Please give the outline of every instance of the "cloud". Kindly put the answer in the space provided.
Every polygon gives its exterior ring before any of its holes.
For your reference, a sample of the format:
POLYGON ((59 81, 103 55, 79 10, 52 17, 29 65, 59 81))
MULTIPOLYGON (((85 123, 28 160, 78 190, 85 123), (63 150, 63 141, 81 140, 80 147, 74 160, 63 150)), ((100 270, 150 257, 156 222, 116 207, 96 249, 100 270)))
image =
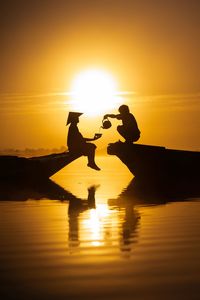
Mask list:
POLYGON ((69 101, 69 96, 72 94, 65 92, 59 92, 57 93, 47 93, 39 94, 35 93, 35 94, 10 93, 6 93, 0 94, 1 108, 1 114, 31 114, 36 113, 47 112, 53 110, 58 110, 62 109, 67 105, 69 101))
MULTIPOLYGON (((35 114, 54 111, 67 110, 69 109, 72 102, 71 95, 72 97, 72 93, 68 92, 55 92, 53 93, 37 93, 33 94, 13 93, 4 93, 0 94, 1 108, 0 114, 35 114)), ((120 97, 129 105, 133 104, 142 105, 154 104, 159 108, 170 108, 168 107, 179 109, 187 107, 199 107, 200 99, 200 92, 196 93, 180 94, 170 94, 140 95, 133 91, 120 91, 116 93, 116 97, 120 97)))

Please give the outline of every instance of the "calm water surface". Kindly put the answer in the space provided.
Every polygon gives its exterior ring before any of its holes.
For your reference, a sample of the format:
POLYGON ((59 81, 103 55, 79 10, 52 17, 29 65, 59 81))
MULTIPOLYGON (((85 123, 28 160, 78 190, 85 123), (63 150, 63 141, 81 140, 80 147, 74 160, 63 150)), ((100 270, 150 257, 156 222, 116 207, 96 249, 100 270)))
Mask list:
POLYGON ((87 168, 85 157, 77 160, 54 176, 50 182, 44 186, 32 188, 25 186, 16 187, 10 186, 6 187, 1 191, 0 212, 0 279, 1 290, 0 299, 199 299, 200 291, 200 198, 190 198, 186 200, 183 194, 181 199, 153 196, 149 197, 148 193, 127 192, 132 176, 116 157, 97 157, 97 164, 103 168, 100 173, 87 168))

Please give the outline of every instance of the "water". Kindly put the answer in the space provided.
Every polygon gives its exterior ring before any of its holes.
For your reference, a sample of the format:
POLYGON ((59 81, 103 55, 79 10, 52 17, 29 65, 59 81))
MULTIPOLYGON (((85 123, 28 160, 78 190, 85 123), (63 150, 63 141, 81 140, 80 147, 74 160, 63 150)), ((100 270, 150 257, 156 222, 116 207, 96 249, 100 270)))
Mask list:
POLYGON ((96 172, 86 167, 86 162, 84 158, 77 160, 54 176, 52 181, 46 187, 42 186, 33 189, 26 186, 8 187, 1 191, 0 212, 0 270, 1 299, 199 299, 200 267, 200 203, 198 198, 173 197, 169 198, 148 195, 148 191, 137 192, 130 194, 127 189, 132 176, 116 157, 99 158, 97 162, 102 168, 102 172, 96 172))

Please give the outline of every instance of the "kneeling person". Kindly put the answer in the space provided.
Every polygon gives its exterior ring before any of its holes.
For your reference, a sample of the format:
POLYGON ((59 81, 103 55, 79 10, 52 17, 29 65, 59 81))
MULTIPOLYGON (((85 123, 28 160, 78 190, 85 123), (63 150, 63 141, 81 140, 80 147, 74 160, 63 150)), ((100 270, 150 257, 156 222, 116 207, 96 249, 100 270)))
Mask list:
POLYGON ((140 131, 138 127, 137 122, 134 116, 130 113, 129 108, 127 105, 121 105, 118 110, 119 110, 119 114, 108 114, 104 115, 104 119, 107 119, 108 117, 113 118, 115 118, 122 121, 122 125, 118 125, 117 130, 121 136, 125 139, 125 142, 130 143, 136 142, 140 137, 140 131))

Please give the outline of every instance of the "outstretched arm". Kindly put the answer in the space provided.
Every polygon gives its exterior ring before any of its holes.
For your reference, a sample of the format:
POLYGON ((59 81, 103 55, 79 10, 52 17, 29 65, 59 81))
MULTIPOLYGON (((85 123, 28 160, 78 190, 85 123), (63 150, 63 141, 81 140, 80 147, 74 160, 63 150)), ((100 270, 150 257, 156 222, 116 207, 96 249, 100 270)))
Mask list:
POLYGON ((94 141, 100 138, 101 136, 101 134, 96 136, 96 135, 95 133, 94 138, 85 138, 83 139, 87 142, 92 141, 94 141))
POLYGON ((84 138, 84 140, 87 142, 96 140, 93 138, 84 138))
POLYGON ((104 115, 104 118, 102 119, 107 119, 108 117, 112 118, 116 118, 117 115, 113 114, 108 114, 104 115))
POLYGON ((108 114, 104 115, 104 118, 102 119, 107 119, 108 117, 111 118, 121 119, 121 115, 120 114, 114 115, 116 114, 108 114))

